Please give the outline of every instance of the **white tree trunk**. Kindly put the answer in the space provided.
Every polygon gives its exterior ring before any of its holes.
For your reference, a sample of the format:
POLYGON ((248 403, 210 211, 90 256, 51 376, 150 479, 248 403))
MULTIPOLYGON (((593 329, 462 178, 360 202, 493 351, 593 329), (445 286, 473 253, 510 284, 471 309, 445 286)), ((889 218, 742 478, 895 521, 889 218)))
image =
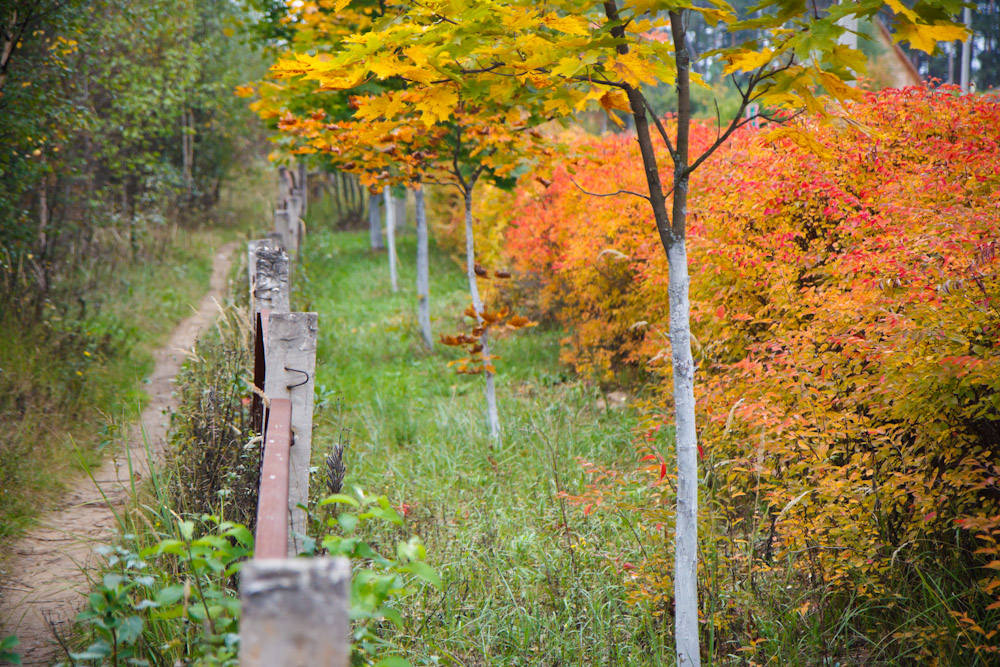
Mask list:
MULTIPOLYGON (((466 249, 467 271, 470 293, 477 316, 477 322, 482 325, 483 321, 480 315, 483 311, 483 304, 478 290, 477 277, 475 271, 476 261, 475 257, 471 191, 466 191, 465 196, 466 249)), ((498 441, 500 435, 500 431, 495 389, 494 374, 488 370, 484 370, 485 380, 485 393, 490 436, 498 441)), ((481 341, 483 347, 482 354, 484 360, 490 361, 490 351, 488 333, 484 332, 481 341)))
POLYGON ((386 230, 391 283, 393 293, 398 292, 398 281, 396 261, 395 242, 394 231, 395 233, 395 208, 392 197, 391 189, 387 186, 384 191, 385 202, 384 206, 386 213, 386 230))
POLYGON ((678 667, 698 667, 700 662, 697 579, 698 507, 697 434, 696 430, 694 384, 694 364, 691 352, 689 285, 688 265, 685 239, 678 239, 668 249, 670 320, 676 428, 677 488, 677 501, 675 535, 675 627, 678 667))
MULTIPOLYGON (((381 224, 380 197, 369 193, 368 200, 369 208, 368 212, 369 216, 369 221, 370 243, 372 250, 380 250, 384 249, 384 245, 382 237, 381 224)), ((348 184, 344 183, 345 207, 349 208, 351 203, 347 199, 348 184)))
POLYGON ((407 222, 406 205, 407 195, 405 190, 403 197, 394 200, 396 207, 396 216, 395 218, 397 227, 401 229, 406 227, 407 222))
POLYGON ((432 348, 433 344, 429 307, 429 273, 428 238, 423 187, 415 190, 415 208, 417 243, 417 272, 418 318, 422 336, 425 345, 428 349, 432 348))
POLYGON ((966 93, 970 92, 971 73, 971 53, 973 37, 972 30, 972 10, 966 6, 963 11, 963 20, 968 31, 969 35, 964 42, 962 52, 960 76, 961 93, 966 93))

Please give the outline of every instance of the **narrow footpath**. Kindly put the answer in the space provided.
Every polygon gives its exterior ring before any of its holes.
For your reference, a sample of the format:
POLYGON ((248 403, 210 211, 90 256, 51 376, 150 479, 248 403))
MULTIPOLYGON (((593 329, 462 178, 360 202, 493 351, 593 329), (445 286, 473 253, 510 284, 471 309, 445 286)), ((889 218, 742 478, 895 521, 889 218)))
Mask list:
MULTIPOLYGON (((56 640, 56 635, 65 636, 88 591, 86 573, 96 565, 95 547, 111 542, 115 525, 114 508, 126 507, 132 487, 125 451, 119 451, 108 457, 93 474, 100 490, 88 476, 82 476, 71 484, 63 500, 63 508, 44 517, 37 526, 13 545, 12 557, 6 564, 7 575, 0 581, 0 638, 15 633, 22 643, 17 647, 25 665, 49 665, 66 657, 56 640)), ((130 428, 129 446, 136 482, 149 476, 143 429, 155 457, 165 448, 170 413, 175 407, 173 382, 187 354, 193 347, 199 334, 213 322, 219 310, 236 243, 230 243, 216 251, 209 292, 201 299, 196 311, 176 328, 167 344, 155 353, 155 367, 146 390, 148 397, 141 415, 141 421, 130 428)))

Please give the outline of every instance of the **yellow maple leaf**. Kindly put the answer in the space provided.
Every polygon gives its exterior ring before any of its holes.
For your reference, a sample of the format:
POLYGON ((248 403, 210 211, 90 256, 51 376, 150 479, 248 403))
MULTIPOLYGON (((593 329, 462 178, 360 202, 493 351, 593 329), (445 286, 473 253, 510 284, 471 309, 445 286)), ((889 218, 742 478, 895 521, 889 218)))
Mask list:
POLYGON ((582 17, 564 16, 560 16, 553 14, 549 14, 542 19, 542 23, 546 26, 552 29, 566 34, 575 35, 587 35, 589 31, 586 21, 582 17))
POLYGON ((449 87, 438 87, 424 97, 422 102, 417 103, 415 107, 417 111, 421 112, 421 121, 428 127, 432 127, 436 122, 448 120, 459 100, 458 91, 449 87))
POLYGON ((656 84, 657 79, 653 65, 633 50, 628 53, 617 55, 614 60, 609 63, 608 67, 619 75, 625 82, 634 87, 639 87, 644 83, 656 84))
POLYGON ((729 63, 725 68, 723 72, 723 76, 739 71, 749 72, 755 70, 771 61, 773 57, 773 52, 766 48, 762 51, 742 50, 722 56, 729 63))
POLYGON ((613 116, 610 111, 614 109, 630 112, 631 108, 627 96, 621 91, 615 90, 604 93, 599 100, 601 106, 613 116))
POLYGON ((917 14, 908 8, 899 0, 885 0, 888 5, 896 14, 900 14, 906 17, 910 21, 915 23, 917 20, 917 14))
POLYGON ((821 84, 830 94, 839 100, 851 99, 852 100, 859 100, 863 99, 863 95, 859 90, 848 85, 837 76, 828 72, 822 71, 817 71, 817 82, 821 84))
POLYGON ((932 24, 934 25, 901 22, 895 25, 896 32, 894 41, 907 41, 914 48, 924 51, 929 54, 933 53, 937 42, 944 42, 967 39, 967 30, 961 25, 944 23, 932 24))

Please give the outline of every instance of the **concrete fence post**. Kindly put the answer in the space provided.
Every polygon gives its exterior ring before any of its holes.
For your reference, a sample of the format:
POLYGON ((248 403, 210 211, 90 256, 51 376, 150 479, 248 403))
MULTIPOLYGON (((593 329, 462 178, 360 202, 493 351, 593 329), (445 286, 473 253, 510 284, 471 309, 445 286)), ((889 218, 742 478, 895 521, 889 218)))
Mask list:
POLYGON ((292 177, 287 168, 283 165, 278 167, 279 182, 278 185, 278 195, 277 200, 279 207, 283 207, 287 197, 291 195, 291 191, 293 187, 292 177))
POLYGON ((287 207, 274 210, 274 231, 280 239, 280 243, 282 248, 288 251, 292 251, 292 242, 291 231, 293 219, 290 211, 287 207))
POLYGON ((302 216, 304 213, 304 206, 302 196, 294 195, 288 198, 286 210, 288 214, 288 237, 289 245, 287 249, 291 252, 298 253, 301 245, 301 234, 302 216))
POLYGON ((282 250, 258 245, 255 254, 255 278, 252 288, 253 312, 268 310, 278 312, 287 312, 290 306, 289 281, 289 266, 288 255, 282 250))
POLYGON ((247 245, 247 257, 248 263, 247 270, 250 301, 250 315, 251 320, 256 312, 254 308, 255 304, 254 294, 256 282, 257 262, 257 250, 262 247, 272 249, 276 247, 274 240, 270 238, 249 241, 247 245))
POLYGON ((348 667, 350 647, 349 633, 350 565, 345 558, 309 558, 305 559, 254 559, 245 564, 241 573, 242 616, 240 626, 240 667, 348 667))
POLYGON ((265 357, 265 380, 264 393, 271 399, 290 399, 292 403, 292 426, 293 439, 289 461, 289 483, 288 504, 290 517, 289 554, 292 558, 299 553, 302 535, 306 534, 306 512, 298 506, 306 506, 309 498, 309 483, 318 319, 317 313, 278 313, 271 311, 265 357))
POLYGON ((303 214, 307 211, 308 195, 308 189, 307 170, 306 166, 303 162, 299 162, 296 166, 296 186, 292 194, 299 197, 301 201, 301 213, 303 214))

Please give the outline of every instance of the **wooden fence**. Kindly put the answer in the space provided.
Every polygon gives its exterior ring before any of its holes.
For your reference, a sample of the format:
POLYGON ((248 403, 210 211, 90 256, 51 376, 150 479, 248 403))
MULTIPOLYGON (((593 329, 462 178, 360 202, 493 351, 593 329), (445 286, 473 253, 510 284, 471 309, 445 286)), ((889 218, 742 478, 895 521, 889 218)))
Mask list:
POLYGON ((254 559, 244 565, 241 575, 241 597, 242 605, 240 662, 243 667, 348 667, 350 650, 349 637, 350 563, 344 558, 296 558, 307 530, 312 421, 318 324, 317 313, 290 312, 292 271, 306 233, 302 216, 307 206, 306 172, 303 164, 294 169, 279 168, 279 206, 274 215, 274 229, 267 238, 248 242, 248 274, 251 321, 254 325, 253 420, 256 429, 264 435, 254 559))

